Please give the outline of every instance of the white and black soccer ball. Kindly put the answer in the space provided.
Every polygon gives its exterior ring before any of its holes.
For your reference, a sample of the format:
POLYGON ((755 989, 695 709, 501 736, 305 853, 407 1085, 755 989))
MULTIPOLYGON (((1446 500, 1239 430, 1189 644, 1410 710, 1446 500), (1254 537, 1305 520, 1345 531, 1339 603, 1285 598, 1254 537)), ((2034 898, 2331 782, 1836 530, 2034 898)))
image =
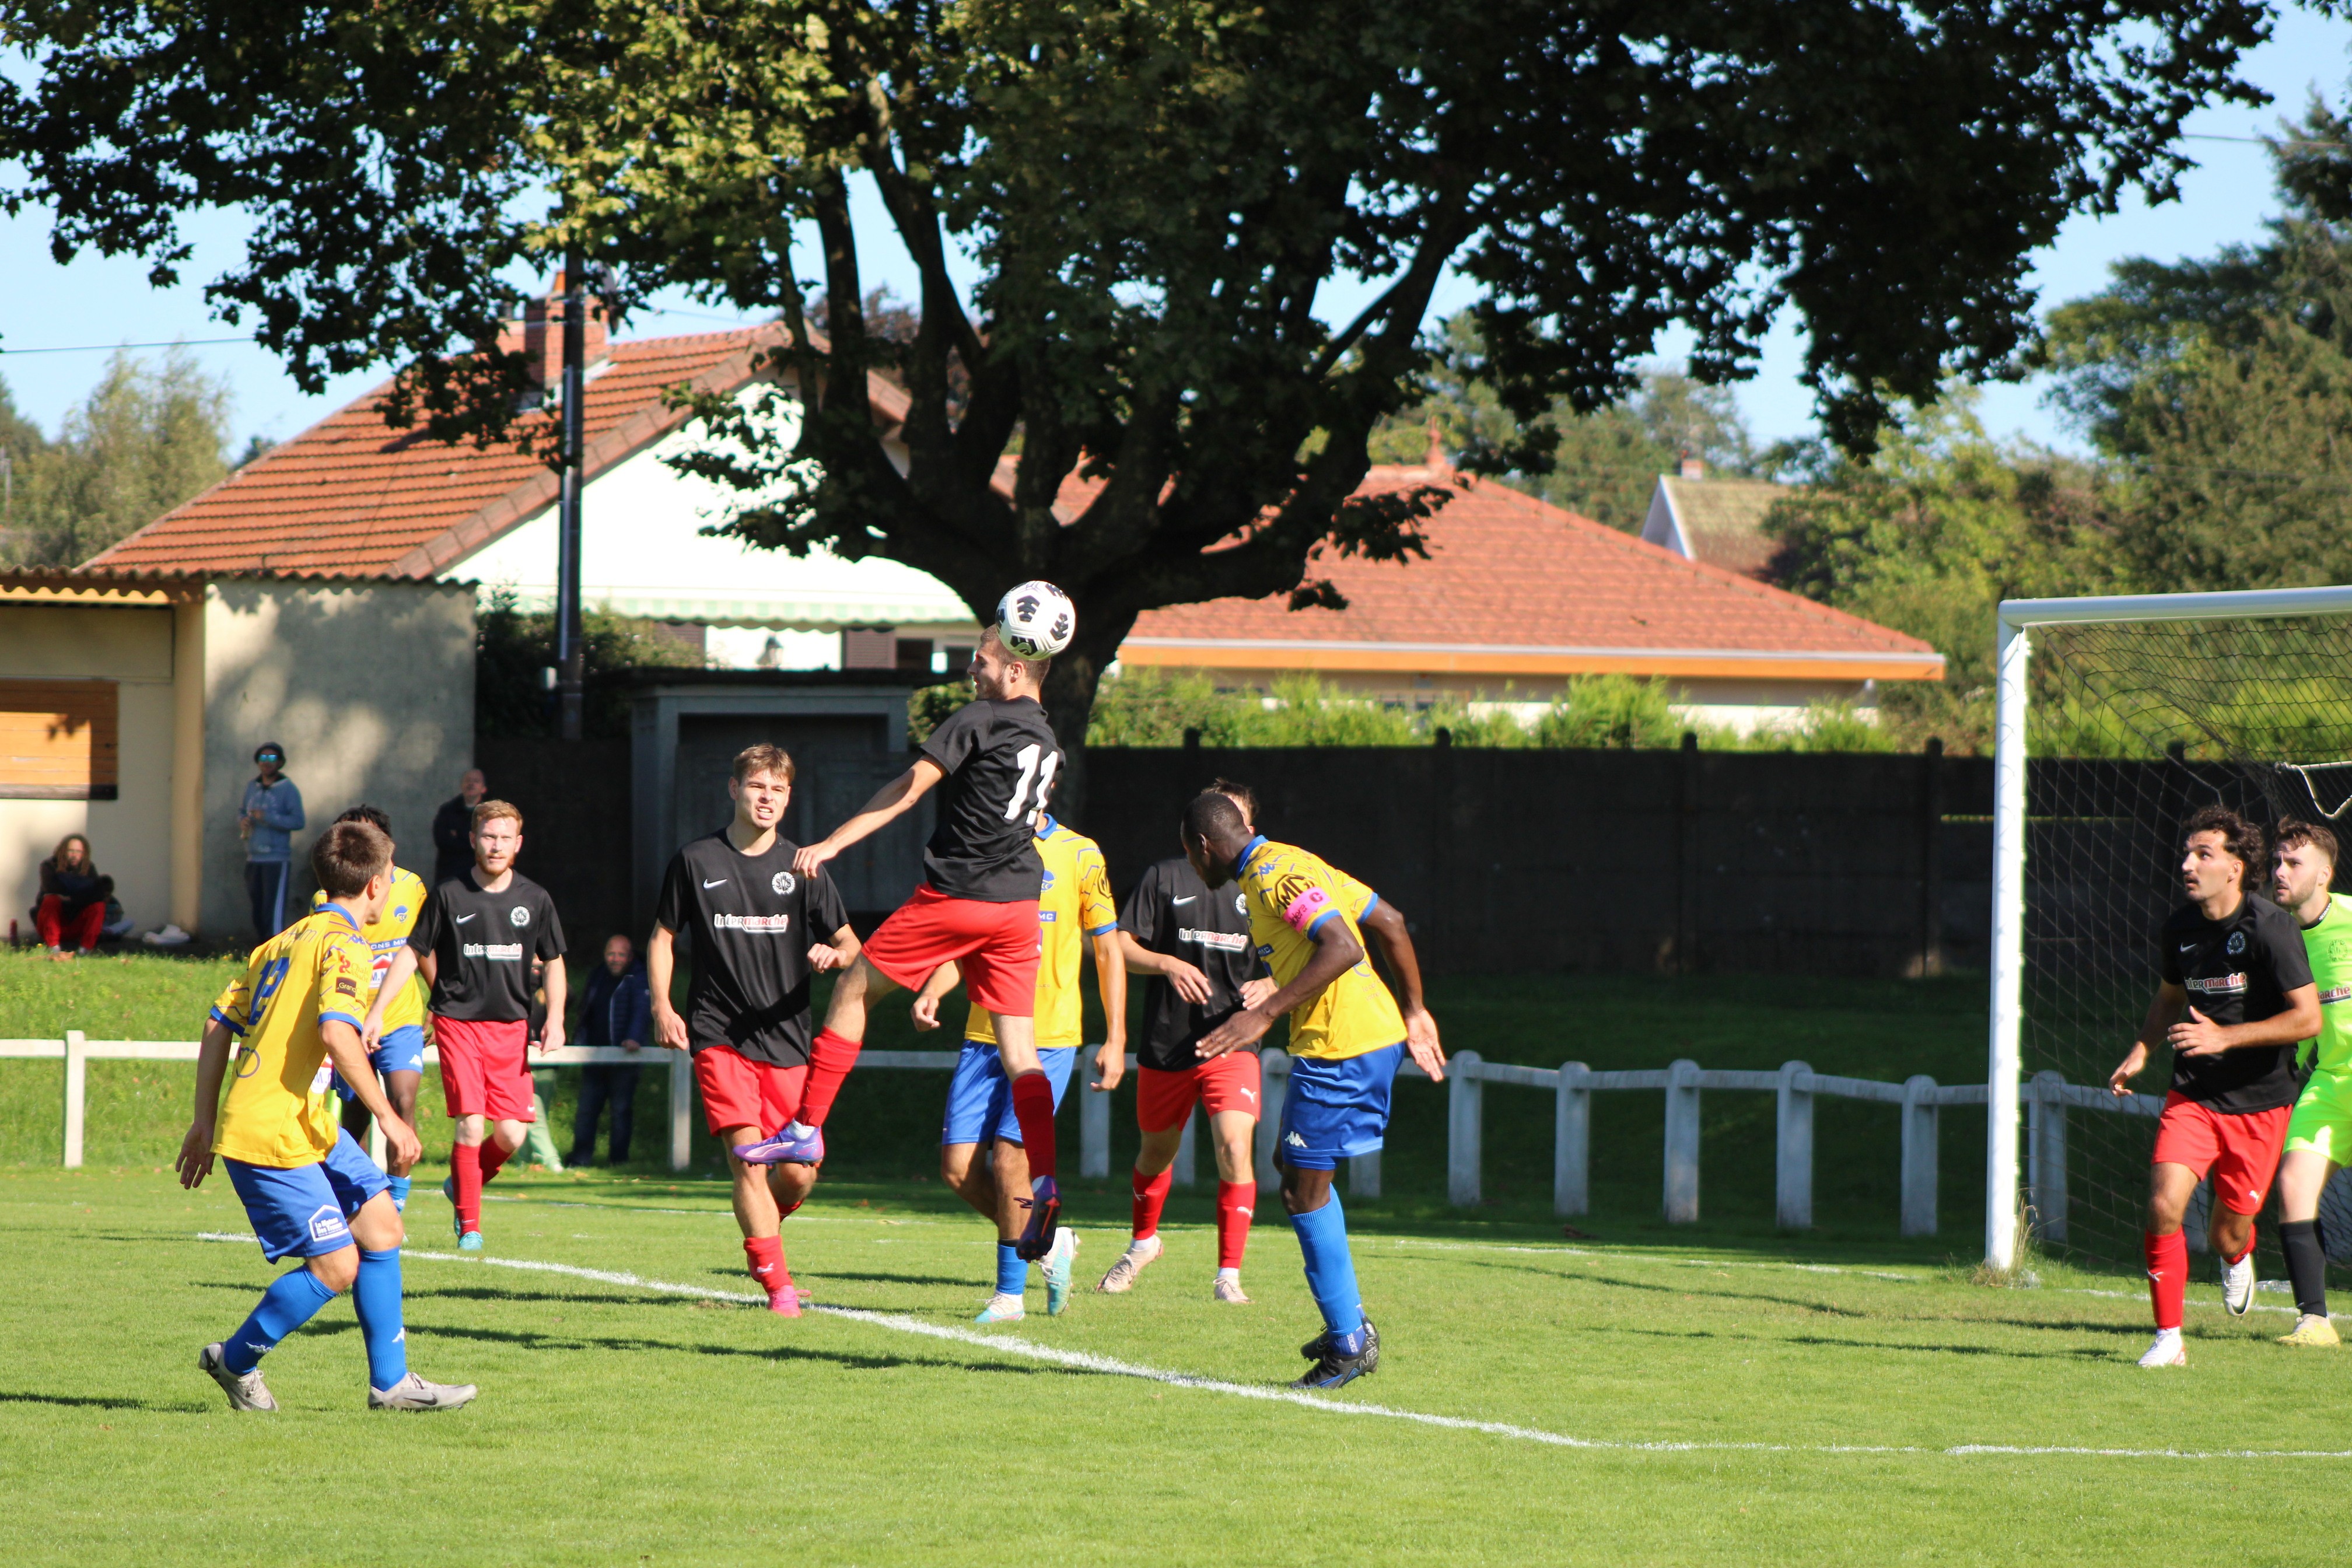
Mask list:
POLYGON ((1076 608, 1069 597, 1055 585, 1043 581, 1031 581, 1013 587, 1003 595, 997 613, 1000 641, 1017 658, 1048 659, 1066 648, 1076 631, 1076 608))

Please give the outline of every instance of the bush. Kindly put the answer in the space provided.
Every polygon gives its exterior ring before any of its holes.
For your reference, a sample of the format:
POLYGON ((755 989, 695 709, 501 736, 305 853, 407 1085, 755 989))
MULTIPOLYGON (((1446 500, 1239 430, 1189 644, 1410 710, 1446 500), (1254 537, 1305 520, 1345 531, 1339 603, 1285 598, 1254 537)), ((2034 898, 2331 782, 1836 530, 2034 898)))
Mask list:
POLYGON ((1529 742, 1537 746, 1559 748, 1617 748, 1676 746, 1686 726, 1673 714, 1664 684, 1615 674, 1572 677, 1567 689, 1533 727, 1529 742))
MULTIPOLYGON (((477 620, 476 732, 502 737, 551 735, 556 728, 555 699, 543 684, 542 671, 555 663, 554 616, 550 612, 522 613, 510 588, 495 589, 477 620)), ((625 671, 644 668, 700 668, 702 660, 690 647, 653 633, 653 623, 588 608, 583 616, 584 679, 583 729, 589 738, 626 737, 630 717, 616 679, 625 671)))

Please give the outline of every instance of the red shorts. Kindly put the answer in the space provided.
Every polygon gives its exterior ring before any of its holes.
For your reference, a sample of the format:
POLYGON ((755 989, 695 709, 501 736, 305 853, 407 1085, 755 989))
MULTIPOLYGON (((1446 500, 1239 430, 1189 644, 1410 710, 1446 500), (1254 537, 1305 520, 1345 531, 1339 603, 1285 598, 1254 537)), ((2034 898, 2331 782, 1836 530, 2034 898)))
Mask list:
POLYGON ((498 1021, 463 1020, 435 1015, 431 1021, 439 1060, 440 1076, 448 1116, 483 1115, 497 1121, 534 1121, 533 1090, 527 1060, 528 1027, 527 1020, 498 1021))
POLYGON ((1156 1132, 1181 1127, 1190 1117, 1196 1100, 1211 1117, 1230 1110, 1256 1118, 1261 1114, 1262 1077, 1259 1056, 1255 1050, 1241 1049, 1179 1071, 1139 1068, 1138 1120, 1142 1131, 1156 1132))
POLYGON ((695 1051, 692 1063, 709 1131, 715 1135, 736 1128, 756 1128, 763 1134, 773 1133, 792 1121, 799 1110, 808 1070, 806 1064, 784 1067, 751 1060, 728 1045, 710 1045, 695 1051))
POLYGON ((1001 904, 950 898, 924 883, 863 944, 863 955, 889 980, 909 989, 918 989, 943 963, 957 962, 966 993, 973 1005, 990 1013, 1024 1017, 1034 1016, 1036 978, 1042 942, 1036 899, 1001 904))
POLYGON ((2210 1170, 2215 1194, 2226 1210, 2250 1216, 2260 1211, 2279 1164, 2293 1110, 2292 1105, 2238 1114, 2217 1112, 2176 1092, 2168 1094, 2151 1161, 2186 1165, 2202 1177, 2210 1170))

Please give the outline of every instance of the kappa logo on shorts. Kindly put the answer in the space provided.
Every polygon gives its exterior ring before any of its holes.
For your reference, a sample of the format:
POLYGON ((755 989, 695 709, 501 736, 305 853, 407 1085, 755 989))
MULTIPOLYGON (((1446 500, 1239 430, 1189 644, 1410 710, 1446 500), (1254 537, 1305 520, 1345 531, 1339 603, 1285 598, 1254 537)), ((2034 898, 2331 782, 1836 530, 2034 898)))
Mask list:
POLYGON ((307 1223, 310 1240, 324 1241, 348 1235, 348 1226, 339 1210, 332 1204, 319 1206, 310 1217, 307 1223))
POLYGON ((779 871, 772 877, 772 889, 776 894, 788 896, 795 890, 797 884, 794 875, 789 871, 779 871))
POLYGON ((1294 1131, 1286 1135, 1285 1142, 1290 1146, 1304 1149, 1308 1146, 1306 1141, 1297 1131, 1294 1131))
POLYGON ((511 910, 509 917, 511 924, 519 928, 527 926, 530 921, 530 913, 527 907, 517 906, 511 910))

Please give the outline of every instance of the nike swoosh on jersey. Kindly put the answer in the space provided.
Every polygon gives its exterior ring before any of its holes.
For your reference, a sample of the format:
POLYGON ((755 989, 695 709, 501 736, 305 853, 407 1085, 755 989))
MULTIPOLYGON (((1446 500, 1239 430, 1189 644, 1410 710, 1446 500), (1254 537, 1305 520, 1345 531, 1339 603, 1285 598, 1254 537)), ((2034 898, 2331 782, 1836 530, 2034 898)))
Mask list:
POLYGON ((701 885, 705 890, 726 883, 730 879, 719 879, 715 880, 704 880, 701 885))
POLYGON ((452 924, 463 924, 475 918, 474 914, 453 917, 452 924))
POLYGON ((1195 901, 1197 896, 1186 896, 1180 898, 1175 898, 1171 900, 1172 905, 1181 906, 1195 901))

